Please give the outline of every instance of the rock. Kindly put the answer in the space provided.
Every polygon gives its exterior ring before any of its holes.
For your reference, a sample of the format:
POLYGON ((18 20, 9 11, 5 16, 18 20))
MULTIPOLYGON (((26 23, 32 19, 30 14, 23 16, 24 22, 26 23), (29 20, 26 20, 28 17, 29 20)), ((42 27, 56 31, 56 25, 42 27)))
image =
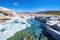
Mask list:
POLYGON ((0 8, 0 21, 5 20, 3 21, 8 20, 9 20, 13 17, 17 15, 16 12, 13 11, 7 8, 1 7, 0 8))
POLYGON ((35 17, 35 19, 43 23, 46 23, 46 17, 40 16, 42 17, 35 17))
POLYGON ((51 34, 56 40, 60 40, 60 16, 56 16, 52 17, 48 20, 46 22, 46 28, 47 32, 51 34))

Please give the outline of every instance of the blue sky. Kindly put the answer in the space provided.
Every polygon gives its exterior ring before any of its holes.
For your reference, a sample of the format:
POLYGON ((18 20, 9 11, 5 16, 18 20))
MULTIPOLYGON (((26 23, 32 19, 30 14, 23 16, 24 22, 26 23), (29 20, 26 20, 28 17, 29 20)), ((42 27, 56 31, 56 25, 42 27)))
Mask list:
POLYGON ((52 10, 60 10, 60 0, 0 0, 0 6, 3 7, 9 8, 16 11, 27 11, 32 12, 39 11, 52 10))

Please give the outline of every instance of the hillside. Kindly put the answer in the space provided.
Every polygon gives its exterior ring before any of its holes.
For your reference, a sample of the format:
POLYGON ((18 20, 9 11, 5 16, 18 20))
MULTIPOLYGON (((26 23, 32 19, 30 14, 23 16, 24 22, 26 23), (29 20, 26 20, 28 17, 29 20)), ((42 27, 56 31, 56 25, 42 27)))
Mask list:
POLYGON ((56 15, 60 15, 60 11, 43 11, 41 12, 37 12, 37 14, 45 14, 56 15))
POLYGON ((37 12, 17 12, 17 14, 40 14, 38 15, 45 14, 56 15, 60 15, 60 11, 39 11, 37 12))

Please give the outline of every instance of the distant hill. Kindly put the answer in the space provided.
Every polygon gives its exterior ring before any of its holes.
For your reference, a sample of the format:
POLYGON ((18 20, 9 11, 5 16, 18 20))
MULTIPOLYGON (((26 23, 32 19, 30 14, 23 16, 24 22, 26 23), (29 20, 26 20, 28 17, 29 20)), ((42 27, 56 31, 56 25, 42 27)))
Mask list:
POLYGON ((30 14, 32 12, 17 12, 17 14, 30 14))
POLYGON ((42 11, 40 12, 35 12, 38 14, 49 14, 56 15, 60 15, 60 11, 42 11))
POLYGON ((47 14, 56 15, 60 15, 60 11, 40 11, 38 12, 16 12, 19 14, 47 14))

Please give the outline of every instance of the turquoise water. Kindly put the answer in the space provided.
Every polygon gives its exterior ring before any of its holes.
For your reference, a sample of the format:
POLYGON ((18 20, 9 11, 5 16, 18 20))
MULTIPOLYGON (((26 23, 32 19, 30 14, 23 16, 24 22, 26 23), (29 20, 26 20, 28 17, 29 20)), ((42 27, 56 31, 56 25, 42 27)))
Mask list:
MULTIPOLYGON (((43 27, 44 24, 42 24, 41 22, 38 22, 37 20, 33 19, 28 20, 28 23, 33 25, 30 28, 31 31, 33 31, 35 33, 35 36, 38 36, 36 37, 36 40, 39 40, 39 37, 40 37, 40 33, 42 33, 44 27, 43 27), (31 22, 33 22, 31 23, 31 22), (33 24, 32 23, 33 23, 33 24)), ((45 40, 47 40, 47 38, 45 40)))
POLYGON ((41 28, 43 25, 43 24, 39 22, 34 19, 29 19, 25 21, 23 21, 18 17, 16 17, 4 23, 0 23, 0 40, 5 40, 10 37, 14 35, 15 33, 28 27, 30 31, 31 30, 33 33, 34 31, 36 36, 37 36, 36 40, 38 40, 38 38, 40 34, 40 32, 41 34, 43 29, 41 28))

